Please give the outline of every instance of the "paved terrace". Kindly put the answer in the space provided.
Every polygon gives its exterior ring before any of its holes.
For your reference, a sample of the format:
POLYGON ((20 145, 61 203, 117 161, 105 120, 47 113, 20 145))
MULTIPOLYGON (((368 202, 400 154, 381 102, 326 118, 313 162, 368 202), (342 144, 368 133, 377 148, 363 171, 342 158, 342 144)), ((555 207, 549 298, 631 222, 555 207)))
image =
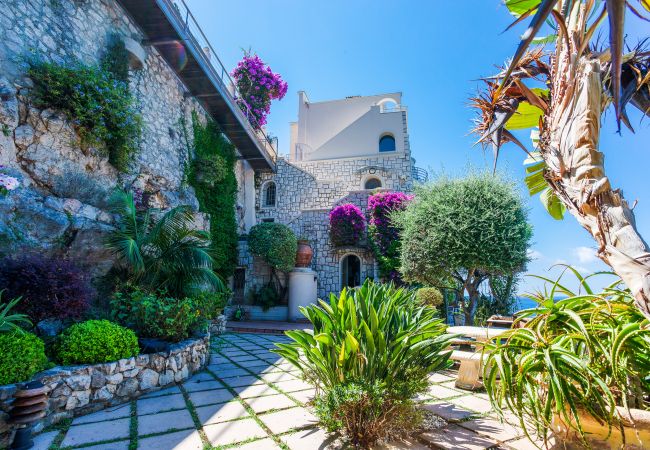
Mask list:
MULTIPOLYGON (((337 439, 317 427, 315 418, 306 403, 315 395, 313 387, 300 379, 298 370, 270 351, 276 342, 287 342, 285 336, 229 333, 213 340, 212 358, 206 370, 195 375, 185 383, 150 394, 130 403, 74 419, 36 436, 36 449, 141 450, 194 450, 232 448, 251 450, 283 449, 300 450, 335 448, 337 439)), ((469 450, 495 448, 524 450, 536 448, 524 438, 518 428, 500 422, 494 417, 486 394, 457 390, 454 386, 455 372, 432 373, 432 384, 427 396, 423 397, 425 407, 446 419, 450 424, 445 428, 421 434, 411 441, 382 447, 386 449, 422 449, 433 448, 469 450)))

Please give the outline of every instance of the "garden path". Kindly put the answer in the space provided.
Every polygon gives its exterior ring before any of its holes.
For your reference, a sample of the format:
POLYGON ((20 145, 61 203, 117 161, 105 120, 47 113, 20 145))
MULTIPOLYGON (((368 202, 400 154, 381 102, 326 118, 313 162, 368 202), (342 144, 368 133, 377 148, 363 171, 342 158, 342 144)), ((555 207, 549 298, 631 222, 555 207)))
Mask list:
MULTIPOLYGON (((315 393, 313 387, 299 378, 299 371, 271 351, 275 343, 288 341, 285 336, 229 333, 214 339, 210 366, 184 383, 147 395, 130 403, 74 419, 36 437, 36 450, 84 449, 91 450, 194 450, 232 448, 251 450, 283 449, 300 450, 336 448, 336 439, 317 427, 315 417, 306 405, 315 393)), ((385 449, 421 449, 432 448, 477 450, 486 448, 529 449, 536 448, 524 438, 520 429, 500 422, 494 417, 486 394, 456 390, 454 386, 455 374, 450 371, 431 375, 432 386, 424 399, 425 407, 446 419, 450 424, 443 429, 419 435, 415 441, 381 447, 385 449)))

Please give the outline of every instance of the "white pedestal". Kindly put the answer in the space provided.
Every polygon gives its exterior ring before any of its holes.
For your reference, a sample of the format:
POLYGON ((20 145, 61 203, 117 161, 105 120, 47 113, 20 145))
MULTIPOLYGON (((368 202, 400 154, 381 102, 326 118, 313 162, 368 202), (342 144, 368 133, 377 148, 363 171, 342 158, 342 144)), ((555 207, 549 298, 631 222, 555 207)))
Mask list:
POLYGON ((305 318, 299 311, 299 306, 306 306, 317 303, 317 276, 315 272, 308 268, 296 268, 289 273, 289 289, 288 312, 288 320, 292 322, 305 318))

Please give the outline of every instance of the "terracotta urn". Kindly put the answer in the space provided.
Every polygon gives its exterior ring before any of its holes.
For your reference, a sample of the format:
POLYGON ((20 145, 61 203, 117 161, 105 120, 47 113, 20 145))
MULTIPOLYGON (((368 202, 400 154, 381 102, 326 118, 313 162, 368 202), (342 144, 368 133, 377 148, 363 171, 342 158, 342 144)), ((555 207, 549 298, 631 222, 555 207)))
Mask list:
POLYGON ((308 240, 298 240, 298 250, 297 248, 295 267, 302 268, 309 267, 311 263, 313 255, 313 250, 308 240))

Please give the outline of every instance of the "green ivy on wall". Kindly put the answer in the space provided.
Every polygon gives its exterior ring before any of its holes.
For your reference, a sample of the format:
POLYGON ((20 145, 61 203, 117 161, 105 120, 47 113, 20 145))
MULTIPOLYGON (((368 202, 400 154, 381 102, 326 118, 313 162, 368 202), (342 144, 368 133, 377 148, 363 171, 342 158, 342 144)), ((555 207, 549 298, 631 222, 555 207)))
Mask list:
POLYGON ((128 57, 122 41, 118 37, 113 37, 99 65, 87 65, 75 60, 61 64, 34 59, 29 62, 28 74, 34 84, 31 94, 32 103, 41 109, 50 108, 63 112, 74 127, 84 146, 92 146, 107 156, 111 164, 120 171, 126 171, 133 156, 138 149, 142 126, 141 118, 136 109, 135 100, 129 90, 128 79, 128 57))
POLYGON ((192 113, 193 143, 193 157, 188 168, 188 182, 194 189, 200 205, 200 210, 210 215, 210 227, 212 243, 211 254, 214 260, 214 270, 224 277, 231 276, 237 264, 238 254, 238 240, 235 210, 237 190, 237 182, 235 172, 236 152, 234 147, 225 137, 215 122, 210 120, 205 125, 200 122, 196 113, 192 113))

